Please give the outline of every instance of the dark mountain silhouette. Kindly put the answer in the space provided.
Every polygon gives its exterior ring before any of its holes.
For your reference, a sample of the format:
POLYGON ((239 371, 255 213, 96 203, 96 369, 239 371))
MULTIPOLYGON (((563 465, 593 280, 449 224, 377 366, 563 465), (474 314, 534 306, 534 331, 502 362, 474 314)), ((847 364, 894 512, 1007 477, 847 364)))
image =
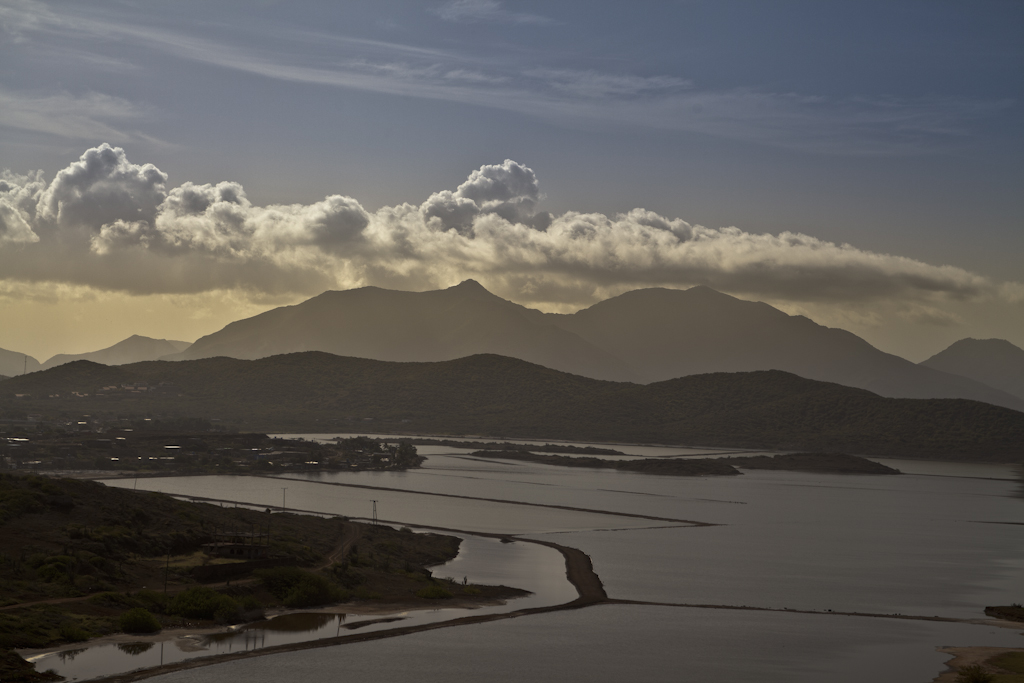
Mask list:
POLYGON ((246 430, 317 431, 372 431, 598 441, 617 441, 759 448, 966 460, 1019 462, 1024 456, 1024 413, 974 401, 937 399, 885 399, 864 390, 811 380, 780 371, 702 374, 645 385, 595 380, 496 355, 478 355, 446 362, 396 363, 307 352, 250 360, 215 358, 174 363, 149 362, 113 367, 80 361, 23 377, 8 379, 0 387, 0 409, 52 414, 87 413, 100 419, 141 416, 220 418, 222 424, 246 430), (101 388, 146 382, 151 389, 135 393, 101 388), (33 398, 13 399, 15 393, 30 394, 33 398), (59 394, 60 398, 35 398, 59 394))
POLYGON ((196 359, 223 355, 243 359, 255 359, 278 354, 310 350, 323 351, 339 355, 394 361, 441 361, 482 353, 495 353, 586 376, 604 379, 627 380, 631 374, 621 361, 552 323, 541 313, 499 298, 471 279, 449 289, 423 292, 403 292, 370 287, 344 291, 330 291, 297 305, 279 308, 230 324, 218 332, 202 338, 174 359, 196 359))
POLYGON ((42 369, 47 369, 78 360, 87 360, 107 365, 119 365, 150 360, 157 360, 166 356, 180 353, 189 347, 189 342, 149 338, 138 335, 134 335, 111 346, 97 351, 79 354, 59 354, 52 357, 42 364, 42 369))
POLYGON ((689 290, 645 289, 627 293, 570 315, 545 314, 496 297, 473 280, 448 289, 424 292, 402 292, 370 287, 322 294, 298 305, 279 308, 232 324, 199 340, 176 359, 197 359, 222 355, 246 360, 308 350, 389 361, 442 361, 480 353, 494 353, 593 378, 645 383, 694 374, 779 369, 809 378, 863 388, 890 397, 931 398, 970 398, 1024 411, 1024 401, 965 377, 950 375, 882 352, 850 332, 823 327, 804 317, 790 316, 764 303, 744 301, 701 286, 689 290))
POLYGON ((968 338, 956 342, 943 351, 924 361, 920 365, 945 372, 970 378, 1024 399, 1024 350, 1005 340, 999 339, 987 339, 983 340, 968 338))
POLYGON ((971 379, 921 366, 877 349, 864 340, 845 330, 824 327, 803 316, 791 316, 764 303, 741 300, 702 286, 687 290, 653 289, 636 290, 599 303, 571 315, 556 316, 558 324, 629 364, 637 381, 650 382, 694 374, 714 372, 741 372, 768 369, 784 370, 804 377, 866 389, 883 396, 901 398, 969 398, 1024 411, 1024 400, 971 379))
POLYGON ((40 364, 36 359, 29 356, 26 364, 26 354, 0 349, 0 375, 11 377, 23 374, 23 372, 34 372, 40 369, 40 364))

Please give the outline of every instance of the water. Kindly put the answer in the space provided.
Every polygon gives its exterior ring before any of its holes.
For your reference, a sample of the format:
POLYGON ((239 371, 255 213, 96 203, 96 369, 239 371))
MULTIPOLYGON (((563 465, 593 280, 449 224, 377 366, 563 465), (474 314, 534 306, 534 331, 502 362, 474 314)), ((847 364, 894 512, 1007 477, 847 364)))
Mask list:
MULTIPOLYGON (((901 477, 753 471, 733 477, 661 477, 605 470, 565 468, 469 456, 468 451, 430 447, 424 468, 405 472, 346 472, 288 476, 288 481, 240 477, 139 479, 142 488, 277 507, 285 484, 290 507, 363 518, 370 515, 370 498, 377 499, 381 517, 401 523, 510 534, 559 542, 588 552, 611 597, 659 602, 906 614, 982 619, 985 605, 1020 603, 1024 594, 1024 503, 1014 467, 912 462, 901 477), (702 522, 713 526, 641 519, 630 515, 702 522)), ((571 680, 930 681, 948 658, 934 649, 941 645, 1024 645, 1017 631, 972 624, 672 607, 609 605, 416 634, 394 639, 271 656, 160 677, 164 681, 295 681, 338 668, 348 680, 521 680, 554 681, 571 680)), ((561 578, 560 556, 529 556, 537 546, 466 537, 465 554, 434 574, 527 587, 528 576, 549 577, 533 585, 548 604, 574 596, 561 578), (511 563, 501 553, 518 545, 523 552, 511 563)))
POLYGON ((498 683, 530 681, 614 683, 625 681, 663 682, 796 683, 925 683, 942 670, 948 656, 935 651, 936 644, 975 642, 981 636, 987 644, 1013 646, 1024 640, 1011 631, 960 625, 815 616, 629 606, 602 606, 593 608, 414 634, 400 638, 276 655, 154 677, 154 683, 261 683, 321 680, 330 672, 351 683, 444 683, 485 680, 498 683))
POLYGON ((204 635, 181 634, 176 637, 154 636, 145 641, 122 642, 39 654, 26 653, 40 671, 51 669, 71 680, 84 680, 207 656, 335 637, 355 631, 366 632, 445 621, 469 615, 501 613, 519 609, 561 604, 575 599, 578 593, 566 579, 564 559, 556 549, 528 542, 503 543, 496 539, 464 536, 458 557, 432 570, 437 578, 467 579, 471 583, 514 586, 530 591, 530 595, 501 604, 471 608, 446 608, 441 600, 436 609, 368 615, 345 614, 343 605, 321 612, 289 613, 224 632, 204 635))

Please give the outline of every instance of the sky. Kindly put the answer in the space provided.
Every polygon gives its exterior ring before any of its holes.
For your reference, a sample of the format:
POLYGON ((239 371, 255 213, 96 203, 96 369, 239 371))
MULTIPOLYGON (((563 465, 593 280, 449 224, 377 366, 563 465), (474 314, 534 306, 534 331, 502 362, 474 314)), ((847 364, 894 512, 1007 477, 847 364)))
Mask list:
POLYGON ((570 312, 634 288, 706 286, 854 332, 883 350, 920 362, 962 337, 1002 338, 1024 345, 1024 2, 709 0, 643 2, 451 0, 367 2, 0 0, 0 347, 38 357, 96 350, 134 334, 191 341, 237 319, 334 289, 368 286, 427 291, 474 278, 497 295, 540 310, 570 312))

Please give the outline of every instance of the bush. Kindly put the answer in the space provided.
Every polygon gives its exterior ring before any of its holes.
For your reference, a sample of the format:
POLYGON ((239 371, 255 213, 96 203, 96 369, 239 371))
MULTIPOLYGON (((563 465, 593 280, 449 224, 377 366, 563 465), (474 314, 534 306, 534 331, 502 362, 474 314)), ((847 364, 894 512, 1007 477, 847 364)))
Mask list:
POLYGON ((123 613, 120 619, 120 627, 123 632, 133 634, 143 634, 156 633, 161 630, 161 626, 158 620, 149 611, 144 608, 138 607, 123 613))
POLYGON ((196 586, 176 595, 170 602, 167 609, 169 613, 189 618, 205 619, 226 622, 236 619, 240 612, 240 606, 235 600, 228 596, 203 586, 196 586))
POLYGON ((955 680, 957 683, 991 683, 996 680, 995 676, 984 669, 981 665, 976 664, 959 668, 959 672, 955 680))
POLYGON ((70 642, 79 642, 87 640, 91 637, 90 633, 82 628, 76 623, 70 621, 66 621, 60 624, 59 632, 61 639, 70 642))
POLYGON ((293 567, 279 567, 255 572, 267 589, 287 606, 292 608, 311 607, 339 601, 349 598, 348 593, 318 574, 293 567))

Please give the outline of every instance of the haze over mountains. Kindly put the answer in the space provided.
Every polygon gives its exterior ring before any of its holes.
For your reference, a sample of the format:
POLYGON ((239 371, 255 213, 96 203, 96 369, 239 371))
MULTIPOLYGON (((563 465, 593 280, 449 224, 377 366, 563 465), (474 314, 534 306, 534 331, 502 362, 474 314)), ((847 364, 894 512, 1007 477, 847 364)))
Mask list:
POLYGON ((243 359, 256 359, 278 354, 317 350, 339 355, 393 361, 444 361, 486 352, 516 358, 548 367, 593 378, 627 381, 635 375, 625 362, 576 335, 554 324, 542 313, 499 298, 471 279, 450 289, 421 292, 396 291, 370 287, 344 291, 329 291, 295 306, 285 306, 228 325, 220 331, 201 338, 175 359, 187 360, 221 356, 243 359))
POLYGON ((107 365, 119 365, 151 360, 157 360, 167 356, 179 353, 190 346, 189 342, 151 338, 138 335, 134 335, 109 347, 96 351, 79 354, 59 354, 52 357, 42 364, 41 369, 47 369, 78 360, 87 360, 107 365))
POLYGON ((25 354, 0 348, 0 376, 5 376, 9 377, 21 375, 25 372, 34 372, 40 369, 40 363, 34 358, 25 354))
POLYGON ((282 307, 234 323, 200 340, 172 359, 195 359, 219 356, 252 359, 293 352, 317 350, 345 356, 396 361, 441 361, 482 353, 498 354, 597 379, 648 383, 694 374, 778 369, 816 380, 839 383, 896 398, 967 398, 1024 411, 1024 398, 966 377, 884 353, 850 332, 821 326, 802 316, 790 316, 764 303, 744 301, 702 286, 687 290, 647 289, 632 291, 571 314, 547 314, 500 299, 470 279, 449 289, 423 292, 400 292, 373 287, 327 292, 295 306, 282 307))
POLYGON ((1005 340, 999 339, 987 339, 983 340, 968 338, 956 342, 945 350, 921 363, 921 365, 942 371, 968 377, 1024 399, 1024 350, 1005 340))

